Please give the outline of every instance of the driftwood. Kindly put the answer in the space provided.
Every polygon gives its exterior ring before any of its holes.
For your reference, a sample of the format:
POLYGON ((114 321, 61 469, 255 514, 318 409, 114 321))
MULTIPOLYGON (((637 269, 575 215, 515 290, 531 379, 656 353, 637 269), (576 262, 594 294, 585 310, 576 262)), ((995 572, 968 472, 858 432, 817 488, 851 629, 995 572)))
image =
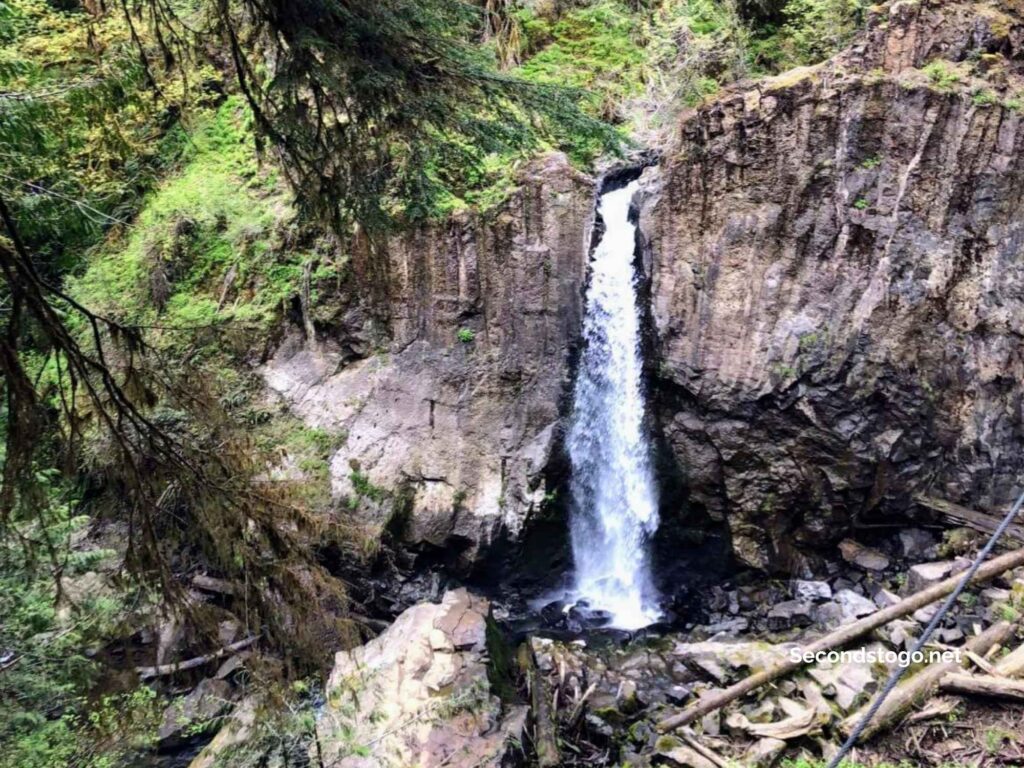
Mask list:
POLYGON ((995 673, 1001 676, 1008 677, 1015 677, 1024 675, 1024 643, 1016 649, 996 662, 994 668, 995 673))
POLYGON ((968 695, 1024 701, 1024 681, 1016 680, 988 675, 973 675, 962 673, 948 673, 940 682, 940 688, 944 691, 961 695, 968 695))
POLYGON ((176 663, 164 664, 154 666, 136 667, 135 671, 141 679, 148 679, 161 676, 169 675, 203 666, 210 662, 245 649, 254 644, 259 636, 251 636, 222 648, 214 652, 176 663))
MULTIPOLYGON (((977 667, 984 673, 992 675, 997 673, 993 664, 988 661, 977 654, 967 650, 962 650, 963 654, 977 667)), ((994 645, 992 650, 997 650, 994 645)))
POLYGON ((597 688, 597 683, 591 683, 584 693, 578 699, 575 703, 568 721, 568 726, 570 730, 574 730, 582 719, 585 711, 585 706, 588 699, 594 692, 597 688))
MULTIPOLYGON (((960 668, 957 661, 930 665, 900 684, 891 692, 862 733, 860 739, 866 740, 896 724, 916 707, 922 704, 935 693, 944 677, 960 668)), ((977 654, 983 654, 994 645, 1003 643, 1010 637, 1014 629, 1010 623, 1004 621, 994 625, 967 641, 963 648, 977 654)), ((841 733, 848 738, 871 706, 871 701, 864 707, 843 720, 839 727, 841 733)))
MULTIPOLYGON (((954 590, 962 579, 963 574, 956 574, 928 588, 914 594, 889 607, 841 627, 803 648, 804 654, 814 654, 831 650, 843 646, 896 619, 905 616, 946 596, 954 590)), ((788 658, 778 664, 754 674, 725 689, 707 694, 678 714, 667 718, 657 724, 658 730, 664 732, 686 725, 768 683, 803 667, 805 663, 802 658, 796 660, 788 658)), ((1024 564, 1024 549, 1018 549, 999 556, 983 564, 975 574, 972 583, 985 581, 1006 571, 1024 564)))
POLYGON ((791 701, 787 707, 787 700, 783 699, 780 703, 787 717, 780 721, 765 723, 752 723, 742 712, 734 712, 727 718, 726 722, 730 729, 742 731, 752 736, 762 738, 773 738, 786 741, 802 737, 815 730, 820 730, 820 723, 818 719, 818 711, 812 707, 803 707, 791 701))
POLYGON ((537 670, 532 651, 527 643, 523 643, 520 647, 518 658, 520 669, 524 671, 527 677, 534 721, 534 744, 538 767, 543 768, 554 768, 560 764, 561 760, 557 739, 556 729, 549 696, 549 689, 544 676, 537 670))
POLYGON ((719 768, 729 768, 729 764, 721 757, 709 748, 702 744, 695 738, 685 733, 682 737, 682 741, 706 760, 719 768))
MULTIPOLYGON (((922 494, 914 497, 914 501, 921 505, 939 513, 944 521, 950 524, 969 528, 991 536, 1001 523, 1001 517, 975 510, 944 500, 922 494)), ((1019 543, 1024 542, 1024 525, 1013 523, 1007 528, 1003 541, 1015 540, 1019 543)))

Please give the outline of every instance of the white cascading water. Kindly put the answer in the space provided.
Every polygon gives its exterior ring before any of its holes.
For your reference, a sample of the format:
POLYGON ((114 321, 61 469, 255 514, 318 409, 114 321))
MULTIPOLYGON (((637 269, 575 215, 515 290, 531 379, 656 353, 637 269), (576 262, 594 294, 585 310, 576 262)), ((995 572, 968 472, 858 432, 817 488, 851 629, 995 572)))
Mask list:
POLYGON ((657 501, 649 440, 644 428, 644 402, 641 379, 640 320, 636 297, 637 278, 634 270, 635 226, 629 219, 629 206, 639 182, 601 195, 599 210, 606 229, 593 255, 583 331, 585 344, 575 384, 572 420, 567 442, 572 471, 571 488, 572 496, 571 539, 575 563, 576 599, 586 600, 591 608, 611 613, 611 626, 633 630, 657 621, 660 616, 651 577, 647 543, 658 524, 657 501))

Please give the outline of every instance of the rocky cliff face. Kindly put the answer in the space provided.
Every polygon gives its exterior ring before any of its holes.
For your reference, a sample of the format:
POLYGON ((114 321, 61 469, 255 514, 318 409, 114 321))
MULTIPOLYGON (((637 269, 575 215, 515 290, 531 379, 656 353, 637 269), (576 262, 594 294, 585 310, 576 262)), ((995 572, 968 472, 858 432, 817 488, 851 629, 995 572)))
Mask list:
POLYGON ((895 3, 874 12, 862 42, 832 61, 731 92, 686 118, 659 178, 651 178, 640 218, 652 280, 657 409, 668 441, 687 478, 692 501, 727 520, 738 557, 755 566, 802 570, 807 550, 838 537, 855 521, 906 511, 919 490, 982 508, 1005 506, 1021 483, 1024 301, 1024 121, 1021 108, 1024 31, 1021 3, 895 3))
POLYGON ((309 424, 348 435, 331 462, 332 488, 341 505, 352 506, 372 537, 394 513, 407 513, 407 542, 443 555, 457 569, 468 570, 502 534, 517 535, 525 519, 544 501, 543 475, 556 432, 560 401, 568 377, 569 349, 579 335, 589 238, 594 207, 594 181, 574 171, 563 156, 551 154, 526 172, 520 190, 498 211, 484 216, 464 215, 393 241, 387 248, 385 270, 371 270, 367 255, 355 257, 360 285, 377 285, 376 307, 386 310, 386 343, 375 353, 351 358, 351 349, 360 347, 366 297, 339 308, 336 326, 349 328, 341 336, 313 346, 296 337, 285 343, 264 370, 266 380, 309 424))

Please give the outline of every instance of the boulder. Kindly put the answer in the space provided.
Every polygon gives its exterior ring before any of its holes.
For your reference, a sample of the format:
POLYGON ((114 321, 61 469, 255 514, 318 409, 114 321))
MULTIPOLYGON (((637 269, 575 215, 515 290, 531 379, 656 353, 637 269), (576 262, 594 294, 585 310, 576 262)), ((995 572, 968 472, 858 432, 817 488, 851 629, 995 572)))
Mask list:
POLYGON ((877 688, 873 667, 867 660, 867 652, 879 653, 885 650, 881 644, 874 643, 864 648, 864 661, 859 661, 855 658, 839 663, 822 662, 810 668, 807 673, 821 688, 822 694, 833 699, 843 712, 849 712, 862 703, 867 694, 873 693, 877 688))
POLYGON ((253 695, 243 699, 235 708, 214 737, 189 764, 189 768, 215 768, 222 763, 221 759, 250 740, 255 725, 259 702, 253 695))
POLYGON ((162 747, 167 747, 187 739, 192 729, 199 728, 210 723, 231 708, 231 685, 223 679, 205 678, 185 696, 171 703, 164 711, 162 721, 158 729, 158 738, 162 747))
POLYGON ((840 542, 839 547, 842 556, 846 561, 867 571, 879 572, 887 569, 890 564, 889 558, 877 550, 863 545, 851 539, 847 539, 840 542))
POLYGON ((982 590, 980 595, 981 600, 987 603, 998 603, 1010 601, 1012 594, 1011 590, 995 587, 989 587, 982 590))
POLYGON ((633 713, 642 708, 642 703, 638 696, 638 690, 636 682, 630 679, 625 679, 620 682, 616 695, 616 703, 620 711, 627 714, 633 713))
POLYGON ((816 606, 813 614, 814 622, 826 628, 831 629, 836 627, 843 623, 846 619, 842 606, 835 602, 827 602, 816 606))
POLYGON ((786 742, 780 739, 772 738, 762 738, 749 747, 743 755, 743 765, 752 768, 770 768, 775 764, 786 748, 786 742))
POLYGON ((674 737, 669 736, 659 738, 656 745, 656 754, 671 766, 678 768, 717 768, 716 764, 674 737))
POLYGON ((963 641, 965 636, 963 631, 957 627, 938 629, 935 634, 937 641, 946 645, 956 645, 963 641))
POLYGON ((770 631, 778 631, 792 628, 809 626, 812 622, 812 613, 813 607, 811 603, 803 600, 791 600, 779 603, 772 607, 767 615, 767 625, 770 631))
POLYGON ((722 635, 731 636, 735 636, 745 631, 749 628, 749 621, 746 617, 737 617, 721 620, 707 625, 706 630, 712 636, 722 635))
POLYGON ((874 602, 861 595, 851 590, 839 590, 835 596, 835 602, 839 605, 843 618, 847 620, 851 620, 872 614, 876 612, 877 608, 874 602))
POLYGON ((950 561, 925 562, 913 566, 909 569, 903 592, 908 595, 913 594, 936 584, 965 567, 969 567, 969 561, 950 561))
POLYGON ((927 531, 917 528, 908 528, 900 531, 898 535, 902 554, 905 558, 916 561, 922 560, 934 555, 937 542, 934 536, 927 531))
POLYGON ((791 593, 795 599, 807 601, 821 601, 830 599, 832 596, 832 590, 828 583, 824 581, 806 580, 791 580, 790 585, 791 593))
POLYGON ((488 602, 462 589, 447 592, 439 604, 423 603, 406 610, 379 637, 351 651, 339 652, 326 686, 326 704, 316 726, 323 763, 339 768, 371 768, 392 763, 413 768, 497 768, 521 740, 527 712, 526 706, 504 706, 489 688, 487 637, 488 602))
POLYGON ((939 610, 940 604, 938 603, 934 603, 919 609, 912 614, 912 618, 918 623, 927 625, 939 610))
POLYGON ((873 598, 874 603, 880 608, 886 608, 896 604, 902 599, 899 596, 892 592, 883 588, 878 590, 874 595, 873 598))
POLYGON ((679 642, 675 644, 671 653, 674 658, 705 677, 710 678, 720 685, 774 665, 788 658, 789 650, 795 646, 791 643, 773 645, 761 642, 717 641, 705 641, 692 643, 679 642))

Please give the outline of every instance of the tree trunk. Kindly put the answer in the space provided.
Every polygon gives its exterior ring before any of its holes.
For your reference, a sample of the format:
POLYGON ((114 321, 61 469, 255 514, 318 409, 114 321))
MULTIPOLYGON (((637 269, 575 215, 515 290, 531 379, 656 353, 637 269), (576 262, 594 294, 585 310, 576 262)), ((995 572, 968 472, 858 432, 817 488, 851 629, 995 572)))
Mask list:
POLYGON ((940 688, 944 691, 961 695, 968 695, 1024 701, 1024 681, 1002 678, 989 675, 973 675, 955 672, 946 674, 940 682, 940 688))

